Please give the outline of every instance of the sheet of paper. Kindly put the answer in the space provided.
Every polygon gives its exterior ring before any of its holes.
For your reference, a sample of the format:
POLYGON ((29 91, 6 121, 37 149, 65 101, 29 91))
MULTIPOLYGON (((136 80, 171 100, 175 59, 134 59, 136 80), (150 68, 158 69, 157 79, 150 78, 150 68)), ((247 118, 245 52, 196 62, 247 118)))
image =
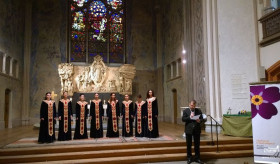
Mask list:
POLYGON ((196 115, 194 116, 190 119, 195 120, 199 119, 200 115, 196 115))

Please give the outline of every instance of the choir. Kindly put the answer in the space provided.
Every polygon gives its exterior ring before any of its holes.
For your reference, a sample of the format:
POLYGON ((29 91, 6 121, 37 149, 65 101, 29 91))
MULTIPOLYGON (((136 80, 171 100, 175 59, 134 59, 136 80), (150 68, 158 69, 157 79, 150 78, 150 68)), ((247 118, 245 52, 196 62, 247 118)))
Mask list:
MULTIPOLYGON (((146 101, 142 101, 142 96, 138 95, 135 104, 130 98, 128 94, 124 95, 124 100, 120 103, 116 98, 116 94, 111 92, 110 97, 107 103, 107 130, 106 137, 119 137, 119 120, 121 120, 122 125, 121 137, 132 137, 134 133, 136 137, 141 137, 154 138, 159 137, 158 126, 158 109, 157 100, 152 90, 148 90, 147 93, 146 101)), ((59 120, 58 140, 61 141, 72 140, 71 132, 72 108, 72 103, 68 98, 67 92, 64 92, 61 99, 58 104, 58 117, 56 117, 56 109, 55 102, 51 98, 51 93, 47 91, 45 98, 42 102, 40 110, 40 127, 38 141, 40 143, 49 143, 55 141, 55 122, 59 120)), ((79 100, 76 104, 76 125, 73 139, 88 139, 87 126, 87 115, 90 122, 90 138, 103 138, 103 128, 104 112, 103 105, 98 93, 94 93, 94 99, 90 101, 90 111, 88 111, 88 103, 85 98, 85 94, 80 94, 79 100)))

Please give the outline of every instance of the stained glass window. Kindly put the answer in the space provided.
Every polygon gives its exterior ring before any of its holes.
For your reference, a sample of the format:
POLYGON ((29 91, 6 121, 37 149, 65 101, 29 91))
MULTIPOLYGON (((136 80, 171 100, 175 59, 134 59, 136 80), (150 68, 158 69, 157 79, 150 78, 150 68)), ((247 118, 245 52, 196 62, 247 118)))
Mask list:
POLYGON ((70 62, 87 62, 91 63, 96 55, 101 55, 104 62, 115 63, 123 63, 125 55, 125 40, 124 42, 125 34, 125 6, 124 4, 125 0, 69 0, 70 6, 71 17, 70 38, 70 62))

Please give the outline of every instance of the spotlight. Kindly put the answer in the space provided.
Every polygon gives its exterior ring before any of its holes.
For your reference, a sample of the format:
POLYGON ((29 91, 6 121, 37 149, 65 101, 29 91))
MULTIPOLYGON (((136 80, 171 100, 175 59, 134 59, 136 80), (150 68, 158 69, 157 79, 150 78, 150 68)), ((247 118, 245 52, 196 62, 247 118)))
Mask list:
POLYGON ((187 60, 186 62, 186 59, 183 59, 182 63, 185 64, 186 64, 187 60))
POLYGON ((184 55, 186 52, 185 48, 182 52, 184 55))

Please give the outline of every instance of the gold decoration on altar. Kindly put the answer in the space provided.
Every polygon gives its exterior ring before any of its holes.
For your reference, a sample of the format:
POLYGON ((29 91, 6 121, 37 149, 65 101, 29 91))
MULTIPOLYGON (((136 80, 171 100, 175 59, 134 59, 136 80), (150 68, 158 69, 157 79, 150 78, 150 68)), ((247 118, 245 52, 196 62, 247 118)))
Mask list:
POLYGON ((60 92, 67 91, 70 96, 75 92, 89 93, 93 93, 97 92, 100 93, 104 93, 117 92, 124 95, 127 94, 132 94, 132 80, 134 79, 136 71, 134 65, 128 64, 124 64, 119 67, 109 67, 104 64, 103 59, 100 55, 96 55, 93 62, 90 66, 74 66, 68 63, 61 63, 58 68, 59 73, 61 81, 61 86, 62 88, 60 92), (70 85, 66 84, 70 83, 70 85))

